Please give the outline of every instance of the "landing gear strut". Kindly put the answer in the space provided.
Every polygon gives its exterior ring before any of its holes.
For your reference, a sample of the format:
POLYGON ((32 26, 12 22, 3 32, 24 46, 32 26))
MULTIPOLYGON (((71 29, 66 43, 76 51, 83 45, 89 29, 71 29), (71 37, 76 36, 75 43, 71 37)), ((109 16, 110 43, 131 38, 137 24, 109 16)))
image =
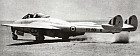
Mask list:
POLYGON ((69 37, 70 36, 64 35, 60 38, 62 38, 62 41, 69 41, 69 37))
POLYGON ((18 38, 18 36, 14 33, 12 33, 12 38, 13 40, 17 40, 18 38))
POLYGON ((59 34, 59 38, 62 38, 62 41, 69 41, 69 35, 65 34, 65 32, 60 32, 59 34))
POLYGON ((13 40, 17 40, 18 38, 18 37, 15 33, 16 29, 15 31, 14 27, 11 27, 12 34, 12 38, 13 40))
POLYGON ((37 42, 41 42, 44 41, 45 37, 43 36, 36 36, 36 40, 37 42))
POLYGON ((37 42, 43 42, 45 38, 44 35, 43 30, 38 30, 37 35, 35 37, 37 42))

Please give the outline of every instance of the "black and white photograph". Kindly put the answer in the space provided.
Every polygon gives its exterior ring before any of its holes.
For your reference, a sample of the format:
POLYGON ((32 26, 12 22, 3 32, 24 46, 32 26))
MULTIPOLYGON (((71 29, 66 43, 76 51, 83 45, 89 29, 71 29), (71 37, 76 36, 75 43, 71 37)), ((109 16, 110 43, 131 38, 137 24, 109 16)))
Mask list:
POLYGON ((0 0, 0 56, 140 56, 140 23, 139 25, 140 19, 140 0, 0 0))

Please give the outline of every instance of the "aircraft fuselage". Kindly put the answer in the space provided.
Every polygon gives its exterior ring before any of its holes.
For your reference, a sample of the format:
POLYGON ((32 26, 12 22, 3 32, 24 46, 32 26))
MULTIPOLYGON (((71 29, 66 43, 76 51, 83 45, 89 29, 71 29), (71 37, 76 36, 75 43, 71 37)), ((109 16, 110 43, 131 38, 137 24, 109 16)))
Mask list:
POLYGON ((15 22, 15 23, 20 24, 29 24, 33 22, 40 22, 45 23, 45 22, 51 25, 52 26, 59 28, 61 28, 59 30, 55 29, 57 30, 53 29, 49 30, 51 29, 43 29, 39 28, 41 29, 32 28, 28 28, 18 27, 13 27, 18 31, 17 34, 24 33, 29 33, 33 35, 37 35, 35 34, 39 31, 37 30, 42 30, 42 33, 47 36, 56 37, 58 37, 62 34, 68 34, 66 35, 71 36, 84 35, 85 32, 100 33, 119 33, 120 31, 113 29, 115 30, 108 30, 103 28, 102 25, 98 25, 88 26, 84 27, 86 26, 79 26, 72 24, 69 22, 63 20, 51 18, 46 18, 48 19, 44 18, 32 18, 28 19, 24 19, 16 21, 15 22))

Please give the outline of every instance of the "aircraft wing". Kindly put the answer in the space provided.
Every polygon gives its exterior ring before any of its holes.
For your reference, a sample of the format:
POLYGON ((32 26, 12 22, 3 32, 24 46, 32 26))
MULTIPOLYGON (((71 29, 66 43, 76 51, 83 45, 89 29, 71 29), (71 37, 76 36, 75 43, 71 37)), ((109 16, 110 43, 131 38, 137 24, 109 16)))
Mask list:
POLYGON ((40 22, 33 22, 35 23, 27 24, 2 24, 2 26, 7 26, 18 27, 31 28, 37 28, 50 29, 61 29, 53 26, 51 26, 51 24, 40 22))

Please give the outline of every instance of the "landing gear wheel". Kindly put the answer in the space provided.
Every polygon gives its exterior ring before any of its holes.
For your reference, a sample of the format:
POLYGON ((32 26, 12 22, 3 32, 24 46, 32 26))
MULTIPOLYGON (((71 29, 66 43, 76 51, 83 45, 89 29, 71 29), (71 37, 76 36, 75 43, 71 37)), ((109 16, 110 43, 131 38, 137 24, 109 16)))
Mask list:
POLYGON ((12 38, 13 40, 17 40, 18 38, 18 36, 16 34, 12 33, 12 38))
POLYGON ((45 39, 43 30, 39 29, 36 31, 38 31, 36 37, 36 42, 43 42, 44 40, 45 39))
POLYGON ((39 42, 43 42, 45 38, 44 36, 36 36, 36 41, 39 42))
POLYGON ((63 36, 62 39, 62 41, 69 41, 69 36, 63 36))

